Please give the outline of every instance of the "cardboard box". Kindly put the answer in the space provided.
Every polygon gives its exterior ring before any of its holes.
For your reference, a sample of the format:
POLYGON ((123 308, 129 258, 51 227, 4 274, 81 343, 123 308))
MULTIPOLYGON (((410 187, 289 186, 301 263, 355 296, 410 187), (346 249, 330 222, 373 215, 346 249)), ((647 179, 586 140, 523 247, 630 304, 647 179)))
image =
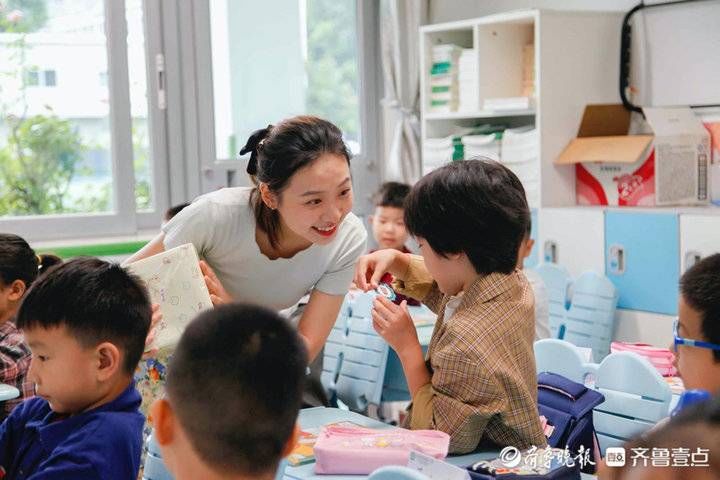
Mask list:
POLYGON ((708 189, 709 137, 701 122, 689 108, 645 108, 644 113, 654 135, 628 135, 630 124, 630 113, 621 105, 591 105, 586 107, 577 137, 571 141, 554 163, 561 165, 576 164, 576 202, 581 205, 652 206, 669 205, 690 205, 707 204, 709 200, 708 189))

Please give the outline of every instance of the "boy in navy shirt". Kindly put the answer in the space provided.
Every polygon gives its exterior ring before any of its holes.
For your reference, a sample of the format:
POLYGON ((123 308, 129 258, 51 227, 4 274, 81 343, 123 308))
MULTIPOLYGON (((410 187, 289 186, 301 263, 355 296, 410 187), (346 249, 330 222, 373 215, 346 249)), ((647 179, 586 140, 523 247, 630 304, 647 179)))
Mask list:
POLYGON ((27 294, 17 316, 17 326, 23 330, 33 356, 27 378, 35 383, 37 396, 19 405, 0 427, 0 476, 12 479, 71 479, 134 480, 138 474, 142 442, 143 417, 138 410, 141 400, 132 380, 132 375, 143 351, 151 320, 151 308, 147 294, 140 281, 119 266, 97 259, 85 258, 71 261, 52 270, 36 281, 27 294))
POLYGON ((168 369, 165 398, 156 400, 151 409, 155 437, 161 448, 164 462, 176 480, 274 479, 278 463, 295 446, 297 439, 296 419, 299 410, 307 360, 304 343, 293 328, 276 313, 265 308, 244 304, 229 304, 204 312, 189 324, 182 336, 168 369))

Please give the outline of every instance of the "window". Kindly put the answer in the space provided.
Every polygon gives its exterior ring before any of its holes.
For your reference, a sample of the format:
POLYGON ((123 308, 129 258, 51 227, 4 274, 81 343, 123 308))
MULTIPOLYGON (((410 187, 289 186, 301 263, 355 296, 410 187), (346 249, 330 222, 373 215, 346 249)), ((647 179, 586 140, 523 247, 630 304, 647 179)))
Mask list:
POLYGON ((347 142, 354 153, 359 153, 361 141, 358 70, 357 8, 356 0, 277 0, 262 2, 251 0, 210 0, 210 5, 216 156, 220 159, 234 159, 252 131, 287 117, 304 113, 317 115, 336 123, 343 131, 347 142))
POLYGON ((31 2, 17 2, 21 15, 0 16, 0 230, 15 232, 31 240, 53 238, 134 233, 141 226, 159 225, 160 216, 157 210, 168 205, 167 199, 157 196, 151 144, 144 31, 146 6, 143 0, 99 2, 92 0, 35 0, 31 2))

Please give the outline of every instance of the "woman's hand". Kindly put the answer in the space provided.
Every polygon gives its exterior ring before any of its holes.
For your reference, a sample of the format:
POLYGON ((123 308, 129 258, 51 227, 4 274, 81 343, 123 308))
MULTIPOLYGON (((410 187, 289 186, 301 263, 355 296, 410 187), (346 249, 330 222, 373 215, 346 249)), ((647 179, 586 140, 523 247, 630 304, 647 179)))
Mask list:
POLYGON ((231 303, 233 300, 229 293, 225 289, 210 266, 202 259, 199 263, 201 271, 203 274, 206 285, 210 294, 211 300, 214 306, 216 306, 227 303, 231 303))
POLYGON ((156 356, 159 350, 157 347, 153 346, 153 343, 157 334, 157 328, 163 317, 159 304, 152 304, 152 313, 150 326, 145 343, 145 351, 143 352, 142 359, 152 358, 156 356))
POLYGON ((419 345, 416 329, 407 307, 407 303, 404 299, 400 305, 396 305, 383 296, 377 295, 374 300, 372 313, 373 325, 376 332, 397 352, 400 358, 406 349, 419 345))
POLYGON ((377 288, 381 278, 386 272, 390 271, 397 262, 398 257, 403 253, 393 249, 381 249, 369 254, 361 256, 356 263, 355 274, 353 282, 358 288, 364 291, 368 291, 377 288))

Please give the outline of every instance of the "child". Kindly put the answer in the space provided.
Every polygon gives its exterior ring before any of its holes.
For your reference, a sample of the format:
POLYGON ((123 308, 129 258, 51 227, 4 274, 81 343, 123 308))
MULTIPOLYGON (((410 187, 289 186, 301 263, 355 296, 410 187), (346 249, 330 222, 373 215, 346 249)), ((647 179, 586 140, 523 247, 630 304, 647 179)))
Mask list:
POLYGON ((538 273, 531 269, 524 269, 524 260, 530 255, 535 242, 531 237, 531 221, 528 221, 526 231, 520 246, 517 264, 517 269, 522 270, 530 284, 533 291, 535 302, 535 340, 550 338, 549 321, 549 301, 547 291, 542 279, 538 273))
POLYGON ((173 218, 181 211, 185 208, 191 204, 186 202, 186 203, 179 204, 171 207, 167 209, 164 215, 162 226, 163 226, 173 218))
POLYGON ((610 467, 601 462, 598 469, 598 478, 605 480, 679 480, 683 479, 702 480, 710 480, 720 478, 720 406, 720 396, 710 400, 688 408, 663 425, 641 435, 625 444, 625 465, 621 467, 610 467))
MULTIPOLYGON (((372 232, 379 249, 394 249, 406 253, 411 253, 405 245, 409 237, 404 220, 404 201, 410 191, 410 185, 396 182, 384 182, 373 197, 375 204, 375 210, 374 215, 369 216, 369 222, 372 228, 372 232)), ((422 303, 414 299, 401 294, 397 294, 394 302, 399 305, 403 300, 407 300, 407 305, 418 306, 422 303)), ((380 283, 392 284, 394 280, 393 276, 388 272, 381 278, 380 283)))
POLYGON ((165 398, 156 400, 152 408, 155 437, 161 448, 164 461, 177 480, 189 479, 274 478, 278 463, 296 444, 298 434, 295 424, 299 409, 307 356, 303 342, 287 322, 274 312, 264 308, 247 304, 228 304, 203 313, 190 323, 183 334, 169 366, 165 398))
POLYGON ((409 254, 409 250, 405 246, 408 236, 404 220, 404 202, 410 190, 410 186, 402 183, 394 182, 384 182, 373 197, 375 205, 374 215, 369 216, 369 223, 371 224, 374 237, 379 249, 395 249, 409 254))
POLYGON ((701 260, 685 272, 680 280, 680 292, 678 310, 678 318, 674 333, 675 339, 672 346, 676 352, 675 364, 686 389, 704 389, 716 395, 720 393, 720 254, 715 254, 701 260))
POLYGON ((398 280, 396 285, 415 298, 419 298, 438 315, 425 362, 414 326, 404 305, 394 305, 381 296, 376 297, 373 313, 374 328, 395 350, 400 358, 413 401, 405 424, 414 429, 434 428, 451 434, 450 453, 464 453, 483 447, 514 446, 521 449, 545 445, 537 411, 537 384, 533 351, 534 322, 532 290, 523 274, 516 269, 518 250, 529 219, 529 212, 522 185, 514 174, 499 163, 487 160, 471 160, 449 164, 426 175, 412 189, 405 203, 405 218, 408 229, 417 239, 422 257, 385 249, 360 258, 356 270, 355 283, 364 290, 375 288, 384 271, 390 271, 398 280))
POLYGON ((27 400, 16 408, 0 427, 0 465, 7 478, 77 479, 127 480, 137 478, 142 444, 141 436, 144 419, 138 410, 141 399, 132 381, 132 375, 143 351, 151 319, 151 307, 145 290, 139 281, 117 265, 91 258, 80 258, 56 267, 37 281, 28 292, 17 314, 17 327, 22 329, 33 356, 27 378, 36 384, 37 397, 27 400))
POLYGON ((38 256, 25 240, 15 234, 0 234, 0 383, 15 386, 20 392, 20 397, 5 402, 0 412, 0 420, 5 418, 21 401, 34 395, 34 384, 25 378, 31 359, 31 355, 22 335, 14 323, 14 318, 20 303, 27 290, 39 274, 45 271, 51 266, 61 262, 59 258, 53 255, 38 256))

